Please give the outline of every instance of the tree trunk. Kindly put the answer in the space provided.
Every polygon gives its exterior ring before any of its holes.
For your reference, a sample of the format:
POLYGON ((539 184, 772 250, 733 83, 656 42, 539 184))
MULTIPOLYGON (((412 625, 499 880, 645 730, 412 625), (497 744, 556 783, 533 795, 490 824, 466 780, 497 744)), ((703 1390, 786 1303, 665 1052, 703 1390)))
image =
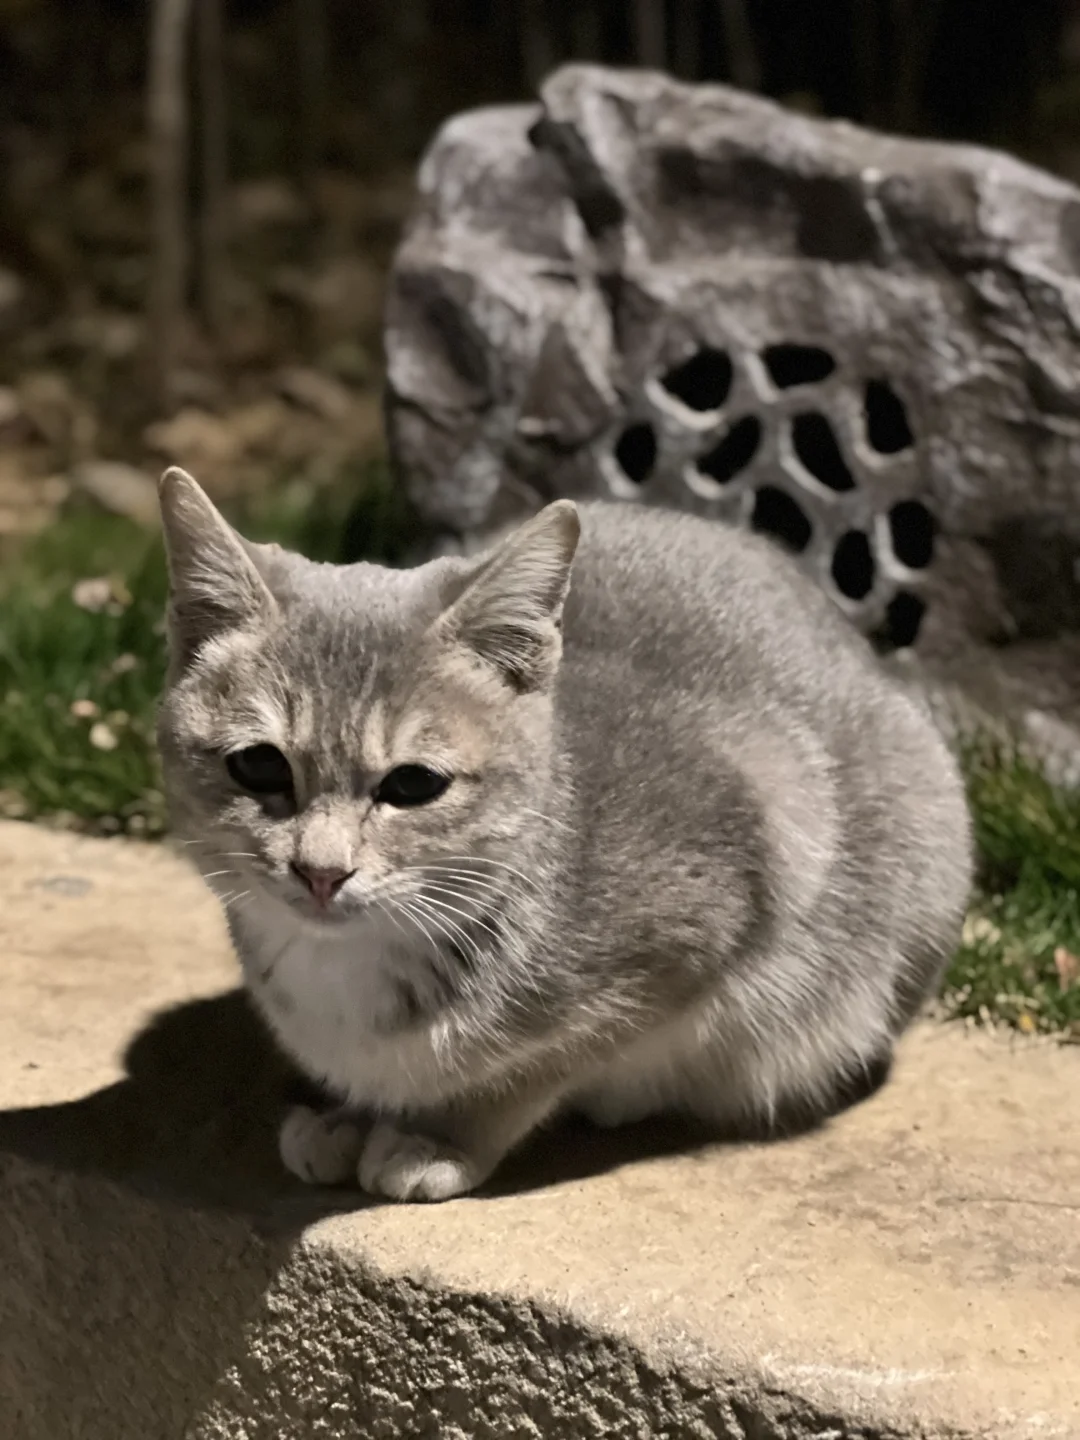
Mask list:
POLYGON ((88 120, 92 111, 105 42, 105 17, 102 12, 101 0, 82 0, 81 4, 72 8, 69 19, 61 31, 64 63, 64 82, 60 89, 64 128, 64 163, 69 172, 73 172, 88 120))
POLYGON ((664 0, 633 0, 633 28, 635 59, 637 64, 646 68, 663 69, 667 62, 664 0))
POLYGON ((223 27, 222 0, 198 0, 198 82, 200 101, 201 171, 199 227, 199 294, 203 316, 208 330, 217 340, 221 338, 225 325, 227 254, 227 190, 228 180, 226 91, 223 57, 223 27))
POLYGON ((603 58, 602 16, 600 10, 600 0, 575 0, 571 7, 570 21, 573 59, 585 62, 600 62, 603 58))
POLYGON ((881 121, 882 111, 878 89, 881 28, 876 0, 854 0, 852 38, 855 63, 855 77, 859 108, 858 118, 863 124, 872 125, 881 121))
POLYGON ((701 46, 701 14, 697 0, 678 0, 675 12, 672 39, 672 70, 680 79, 691 81, 699 79, 702 71, 701 46))
POLYGON ((941 9, 940 0, 920 0, 913 4, 908 0, 891 0, 890 13, 895 62, 890 122, 892 128, 901 133, 918 133, 922 116, 922 96, 929 62, 937 32, 941 9))
POLYGON ((152 249, 149 304, 151 353, 157 399, 162 411, 170 408, 185 322, 188 251, 186 190, 188 167, 189 120, 186 87, 186 60, 192 0, 154 0, 151 23, 148 88, 148 129, 150 144, 152 215, 152 249))
MULTIPOLYGON (((520 41, 522 65, 526 85, 530 91, 535 91, 554 66, 556 57, 546 10, 545 0, 520 0, 519 10, 520 20, 520 41)), ((509 0, 500 0, 501 4, 509 0)))
POLYGON ((315 207, 315 186, 322 159, 325 134, 325 94, 327 74, 327 24, 325 0, 295 0, 296 25, 297 101, 298 116, 296 160, 297 179, 311 212, 315 207))
MULTIPOLYGON (((762 78, 760 62, 745 0, 718 0, 724 42, 731 81, 738 88, 749 91, 760 90, 762 78)), ((856 0, 856 4, 866 3, 866 0, 856 0)))

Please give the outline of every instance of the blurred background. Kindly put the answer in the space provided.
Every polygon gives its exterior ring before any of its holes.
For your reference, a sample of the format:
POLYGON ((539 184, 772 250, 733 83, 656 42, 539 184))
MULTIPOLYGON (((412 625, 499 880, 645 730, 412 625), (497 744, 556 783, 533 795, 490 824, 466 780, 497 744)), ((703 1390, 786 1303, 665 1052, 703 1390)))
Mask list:
MULTIPOLYGON (((167 824, 153 750, 153 710, 162 675, 164 571, 156 524, 155 478, 166 462, 190 468, 249 535, 278 539, 318 558, 408 561, 424 540, 384 461, 380 406, 383 279, 410 204, 416 161, 440 120, 466 107, 530 98, 549 69, 569 59, 664 68, 682 79, 725 81, 803 110, 904 133, 993 144, 1080 182, 1080 0, 450 0, 0 0, 0 815, 102 834, 161 835, 167 824)), ((1080 803, 1060 797, 1036 773, 983 765, 972 770, 981 848, 998 866, 972 918, 950 992, 958 1013, 998 1013, 1024 1028, 1080 1027, 1080 803)))
POLYGON ((440 120, 463 107, 529 97, 550 67, 569 58, 662 67, 687 80, 722 80, 775 97, 792 107, 908 133, 991 142, 1066 175, 1080 176, 1080 0, 698 0, 77 0, 0 0, 0 546, 40 528, 68 503, 73 489, 137 517, 151 501, 118 461, 150 474, 168 459, 187 465, 228 501, 288 480, 317 490, 357 487, 361 470, 380 454, 379 339, 383 276, 410 199, 415 161, 440 120))

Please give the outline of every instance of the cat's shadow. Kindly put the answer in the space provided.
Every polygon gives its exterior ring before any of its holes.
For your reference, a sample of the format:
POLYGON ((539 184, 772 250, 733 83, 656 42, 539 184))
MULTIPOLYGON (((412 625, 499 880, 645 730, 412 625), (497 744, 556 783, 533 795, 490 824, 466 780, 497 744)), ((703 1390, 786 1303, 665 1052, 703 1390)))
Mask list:
MULTIPOLYGON (((96 1093, 72 1102, 0 1112, 0 1149, 61 1170, 90 1173, 172 1199, 245 1213, 275 1231, 299 1229, 326 1213, 374 1204, 356 1189, 313 1189, 285 1174, 277 1154, 276 1131, 284 1106, 301 1095, 305 1085, 275 1050, 240 989, 223 995, 182 1004, 159 1015, 131 1041, 124 1058, 125 1077, 96 1093)), ((507 1162, 478 1196, 531 1191, 586 1178, 639 1160, 695 1149, 724 1138, 672 1117, 601 1131, 582 1119, 568 1117, 539 1132, 507 1162)))
MULTIPOLYGON (((124 1439, 149 1433, 130 1409, 133 1390, 160 1415, 199 1417, 231 1395, 229 1375, 248 1362, 251 1327, 266 1323, 276 1279, 293 1260, 301 1233, 315 1221, 342 1211, 354 1212, 361 1231, 366 1207, 376 1204, 357 1189, 312 1189, 285 1173, 277 1154, 276 1127, 297 1080, 273 1047, 240 990, 182 1005, 161 1014, 136 1036, 127 1048, 122 1079, 73 1101, 0 1112, 0 1172, 5 1194, 0 1230, 5 1267, 0 1279, 0 1325, 4 1325, 7 1371, 21 1376, 16 1394, 0 1393, 0 1433, 24 1433, 26 1412, 34 1415, 36 1434, 68 1434, 70 1394, 78 1393, 82 1430, 124 1439), (37 1317, 12 1326, 11 1315, 37 1317)), ((591 1130, 582 1121, 543 1132, 504 1168, 491 1188, 463 1202, 483 1206, 492 1195, 558 1185, 690 1142, 676 1127, 644 1126, 611 1133, 591 1130)))

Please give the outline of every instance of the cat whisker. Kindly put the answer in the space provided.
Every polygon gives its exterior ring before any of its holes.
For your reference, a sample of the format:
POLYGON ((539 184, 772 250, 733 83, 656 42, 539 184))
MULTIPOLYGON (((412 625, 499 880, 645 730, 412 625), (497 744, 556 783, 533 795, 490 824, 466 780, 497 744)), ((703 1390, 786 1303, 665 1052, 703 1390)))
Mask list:
POLYGON ((386 915, 408 942, 410 938, 408 933, 401 924, 394 912, 398 907, 392 897, 382 897, 374 896, 371 901, 381 913, 386 915))
POLYGON ((422 897, 412 896, 412 904, 421 906, 423 915, 449 940, 452 947, 465 950, 466 957, 474 965, 482 960, 483 954, 474 937, 470 936, 455 922, 451 920, 444 914, 432 908, 431 902, 425 902, 422 897))
POLYGON ((467 912, 431 896, 430 892, 437 892, 449 895, 467 902, 471 897, 463 895, 456 891, 439 885, 426 885, 422 898, 441 912, 448 912, 461 917, 466 920, 478 925, 498 940, 502 938, 498 930, 487 923, 481 915, 472 915, 467 912))
POLYGON ((481 886, 464 888, 468 882, 440 874, 418 877, 418 883, 401 888, 404 894, 427 894, 434 891, 443 890, 474 907, 481 914, 497 914, 504 908, 507 900, 507 893, 503 888, 481 886))
POLYGON ((231 905, 242 905, 243 902, 251 898, 252 893, 249 889, 244 891, 235 893, 225 897, 219 897, 221 902, 223 911, 227 912, 231 905))
POLYGON ((431 865, 429 866, 409 866, 405 869, 425 875, 429 875, 471 885, 478 889, 487 890, 498 895, 506 894, 506 881, 501 879, 501 883, 475 873, 448 866, 431 865))
POLYGON ((535 878, 507 862, 484 856, 474 855, 470 856, 444 856, 444 862, 450 864, 457 862, 465 866, 492 866, 504 871, 526 884, 539 888, 538 883, 535 878))
POLYGON ((409 905, 395 901, 399 912, 405 915, 422 933, 434 951, 438 953, 440 947, 438 943, 425 926, 419 916, 414 913, 409 905))
POLYGON ((431 863, 429 864, 414 864, 403 867, 410 871, 440 873, 466 876, 478 883, 492 886, 496 883, 491 877, 474 870, 467 869, 460 865, 452 865, 441 863, 431 863))

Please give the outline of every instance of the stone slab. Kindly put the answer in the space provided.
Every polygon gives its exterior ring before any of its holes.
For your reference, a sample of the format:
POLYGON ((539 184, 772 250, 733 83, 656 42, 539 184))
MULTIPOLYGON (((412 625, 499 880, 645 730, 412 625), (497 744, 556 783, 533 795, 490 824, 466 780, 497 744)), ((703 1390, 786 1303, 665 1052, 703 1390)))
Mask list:
POLYGON ((186 866, 165 850, 0 824, 0 1187, 0 1434, 13 1440, 435 1436, 718 1436, 749 1440, 973 1436, 1025 1440, 1080 1436, 1080 1050, 923 1025, 904 1044, 896 1078, 879 1096, 814 1134, 773 1146, 705 1144, 666 1125, 607 1135, 570 1127, 540 1137, 485 1194, 430 1208, 377 1205, 343 1192, 310 1192, 279 1173, 273 1119, 289 1077, 235 991, 235 972, 218 913, 186 866))

